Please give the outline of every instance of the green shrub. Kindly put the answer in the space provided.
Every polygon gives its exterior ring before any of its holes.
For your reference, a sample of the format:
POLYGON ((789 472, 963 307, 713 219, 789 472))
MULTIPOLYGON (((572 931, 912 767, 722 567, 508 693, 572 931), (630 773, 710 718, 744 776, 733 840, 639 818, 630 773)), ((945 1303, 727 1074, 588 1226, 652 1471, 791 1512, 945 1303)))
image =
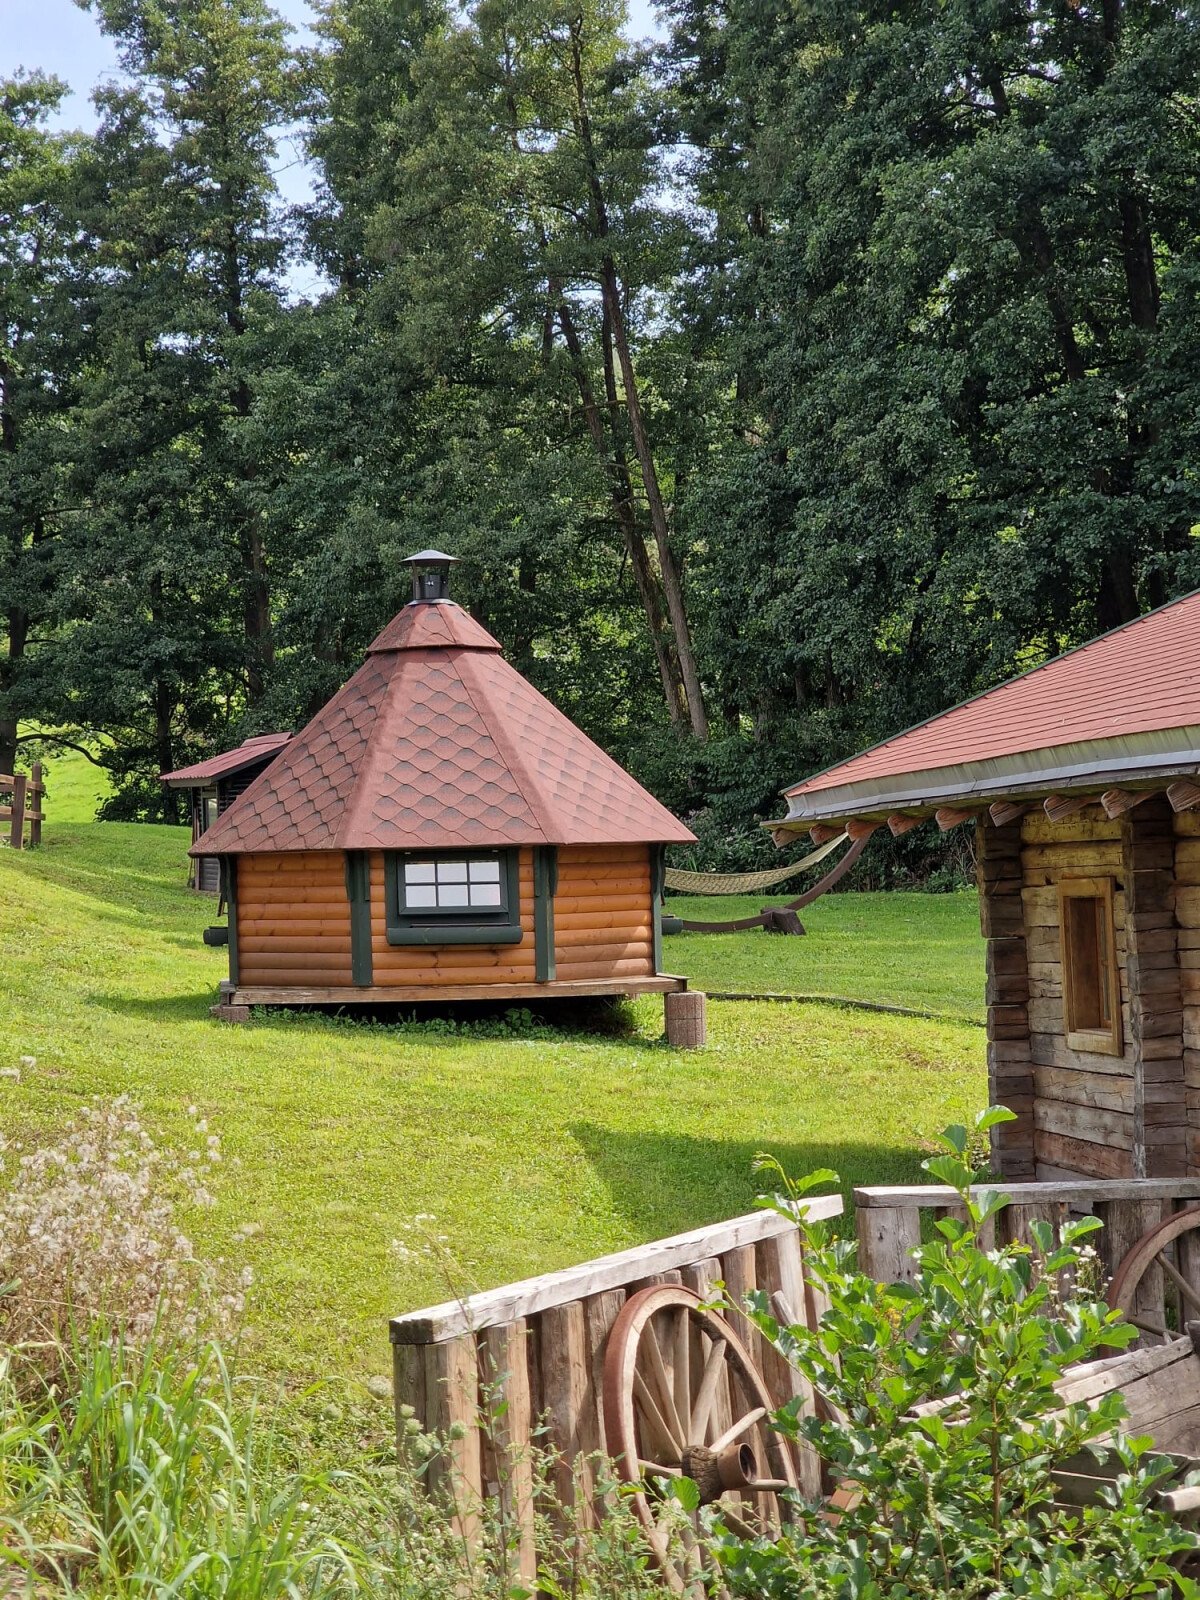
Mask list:
MULTIPOLYGON (((947 1153, 924 1163, 931 1178, 960 1192, 965 1220, 939 1221, 936 1240, 918 1249, 913 1282, 882 1286, 854 1269, 852 1244, 831 1239, 821 1227, 805 1228, 807 1269, 829 1302, 817 1329, 777 1326, 761 1293, 752 1298, 754 1320, 828 1403, 828 1417, 798 1419, 793 1406, 778 1414, 777 1425, 812 1444, 836 1480, 860 1496, 837 1521, 811 1507, 803 1526, 774 1543, 722 1538, 719 1558, 733 1592, 782 1600, 950 1600, 1003 1600, 1200 1594, 1168 1564, 1197 1541, 1148 1504, 1169 1465, 1151 1455, 1151 1440, 1120 1437, 1124 1402, 1114 1393, 1092 1408, 1059 1405, 1054 1385, 1066 1368, 1130 1343, 1136 1332, 1082 1288, 1063 1296, 1059 1285, 1082 1276, 1086 1236, 1100 1224, 1090 1217, 1067 1226, 1057 1245, 1048 1225, 1035 1225, 1036 1244, 986 1248, 980 1237, 1007 1201, 993 1192, 972 1200, 967 1129, 958 1127, 943 1135, 947 1153), (1083 1510, 1054 1507, 1053 1470, 1085 1449, 1103 1454, 1114 1429, 1118 1475, 1100 1503, 1083 1510)), ((794 1217, 796 1200, 827 1172, 778 1196, 774 1203, 794 1217)), ((995 1107, 979 1118, 979 1131, 1011 1115, 995 1107)))

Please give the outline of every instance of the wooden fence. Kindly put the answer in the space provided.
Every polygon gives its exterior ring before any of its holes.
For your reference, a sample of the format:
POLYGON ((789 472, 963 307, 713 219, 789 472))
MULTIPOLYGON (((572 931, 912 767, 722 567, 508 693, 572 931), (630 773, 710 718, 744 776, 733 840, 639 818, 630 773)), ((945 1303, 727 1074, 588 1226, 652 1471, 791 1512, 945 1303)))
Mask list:
MULTIPOLYGON (((1045 1221, 1058 1231, 1069 1217, 1088 1213, 1099 1218, 1104 1227, 1088 1241, 1099 1253, 1098 1276, 1103 1284, 1112 1278, 1126 1253, 1145 1232, 1171 1214, 1200 1204, 1200 1178, 1170 1179, 1075 1180, 1020 1184, 997 1183, 980 1187, 1001 1190, 1011 1202, 995 1219, 996 1242, 1030 1241, 1030 1222, 1045 1221)), ((934 1186, 855 1188, 854 1199, 859 1268, 882 1282, 909 1280, 915 1271, 910 1251, 921 1242, 924 1212, 936 1217, 960 1214, 955 1190, 934 1186)), ((1177 1290, 1157 1264, 1144 1276, 1127 1313, 1160 1322, 1177 1290)), ((1200 1293, 1200 1233, 1187 1233, 1165 1251, 1177 1273, 1200 1293)), ((1173 1310, 1177 1326, 1182 1326, 1180 1305, 1173 1310)))
MULTIPOLYGON (((661 1240, 560 1271, 396 1318, 391 1323, 398 1430, 403 1431, 407 1406, 427 1428, 450 1438, 447 1450, 433 1465, 433 1487, 454 1487, 463 1532, 470 1538, 473 1510, 485 1495, 498 1498, 510 1523, 520 1529, 520 1569, 524 1577, 533 1577, 532 1457, 535 1450, 554 1454, 556 1499, 575 1508, 585 1523, 593 1516, 589 1459, 606 1450, 602 1394, 603 1357, 608 1334, 628 1295, 650 1285, 679 1282, 703 1295, 719 1279, 735 1303, 756 1287, 765 1291, 786 1321, 813 1320, 821 1309, 805 1279, 800 1235, 792 1221, 766 1211, 661 1240), (482 1410, 490 1416, 486 1427, 478 1426, 482 1410)), ((797 1395, 807 1402, 799 1376, 752 1330, 741 1329, 778 1406, 797 1395)), ((814 1494, 821 1487, 817 1460, 805 1449, 794 1461, 803 1487, 814 1494)), ((840 1196, 808 1201, 805 1212, 814 1221, 842 1214, 840 1196)))
POLYGON ((0 823, 8 822, 8 842, 11 848, 20 850, 24 846, 26 825, 28 825, 28 844, 37 847, 41 842, 41 827, 44 817, 42 771, 41 763, 35 762, 29 775, 22 774, 0 775, 0 797, 8 795, 8 804, 0 804, 0 823))

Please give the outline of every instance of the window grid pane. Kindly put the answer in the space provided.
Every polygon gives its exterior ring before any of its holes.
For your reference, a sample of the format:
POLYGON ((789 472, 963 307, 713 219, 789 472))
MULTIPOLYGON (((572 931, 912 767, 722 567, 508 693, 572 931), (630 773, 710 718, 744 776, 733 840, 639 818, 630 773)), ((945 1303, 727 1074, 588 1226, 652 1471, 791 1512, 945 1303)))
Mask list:
POLYGON ((494 857, 480 860, 449 860, 405 862, 403 876, 403 903, 408 909, 456 912, 473 909, 495 911, 504 909, 505 899, 502 886, 500 858, 494 857))

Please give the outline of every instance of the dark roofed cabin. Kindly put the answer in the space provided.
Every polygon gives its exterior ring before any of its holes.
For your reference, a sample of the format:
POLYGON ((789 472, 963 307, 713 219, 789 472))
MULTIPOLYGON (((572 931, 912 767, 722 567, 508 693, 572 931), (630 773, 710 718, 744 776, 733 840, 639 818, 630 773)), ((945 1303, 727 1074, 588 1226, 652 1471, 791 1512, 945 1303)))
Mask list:
POLYGON ((496 641, 447 595, 450 557, 427 551, 413 558, 414 598, 371 644, 362 667, 192 847, 192 855, 222 858, 230 904, 230 984, 223 989, 227 1009, 262 1004, 496 999, 683 991, 686 982, 661 973, 660 911, 664 846, 694 836, 506 662, 496 641))
MULTIPOLYGON (((187 793, 193 845, 266 768, 292 735, 286 732, 259 735, 247 739, 239 746, 202 762, 160 775, 160 782, 169 787, 187 793)), ((193 851, 188 887, 210 894, 219 893, 220 861, 214 856, 195 856, 193 851)))
POLYGON ((778 843, 808 830, 818 842, 845 826, 855 838, 883 825, 898 835, 931 816, 944 828, 973 824, 986 966, 990 1099, 1010 1106, 1019 1119, 994 1131, 993 1162, 1011 1180, 1193 1176, 1200 1172, 1200 596, 1198 592, 1156 611, 788 789, 789 814, 770 828, 778 843))

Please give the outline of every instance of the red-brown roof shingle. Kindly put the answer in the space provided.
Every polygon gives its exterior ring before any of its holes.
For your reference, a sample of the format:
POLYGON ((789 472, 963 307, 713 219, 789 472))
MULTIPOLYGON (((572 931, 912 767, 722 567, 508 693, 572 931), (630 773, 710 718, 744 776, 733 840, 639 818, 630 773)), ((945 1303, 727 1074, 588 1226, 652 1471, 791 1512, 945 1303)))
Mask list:
POLYGON ((459 606, 441 600, 407 606, 371 645, 365 664, 193 847, 196 854, 326 849, 456 848, 532 844, 690 842, 693 835, 505 661, 495 640, 459 606))

